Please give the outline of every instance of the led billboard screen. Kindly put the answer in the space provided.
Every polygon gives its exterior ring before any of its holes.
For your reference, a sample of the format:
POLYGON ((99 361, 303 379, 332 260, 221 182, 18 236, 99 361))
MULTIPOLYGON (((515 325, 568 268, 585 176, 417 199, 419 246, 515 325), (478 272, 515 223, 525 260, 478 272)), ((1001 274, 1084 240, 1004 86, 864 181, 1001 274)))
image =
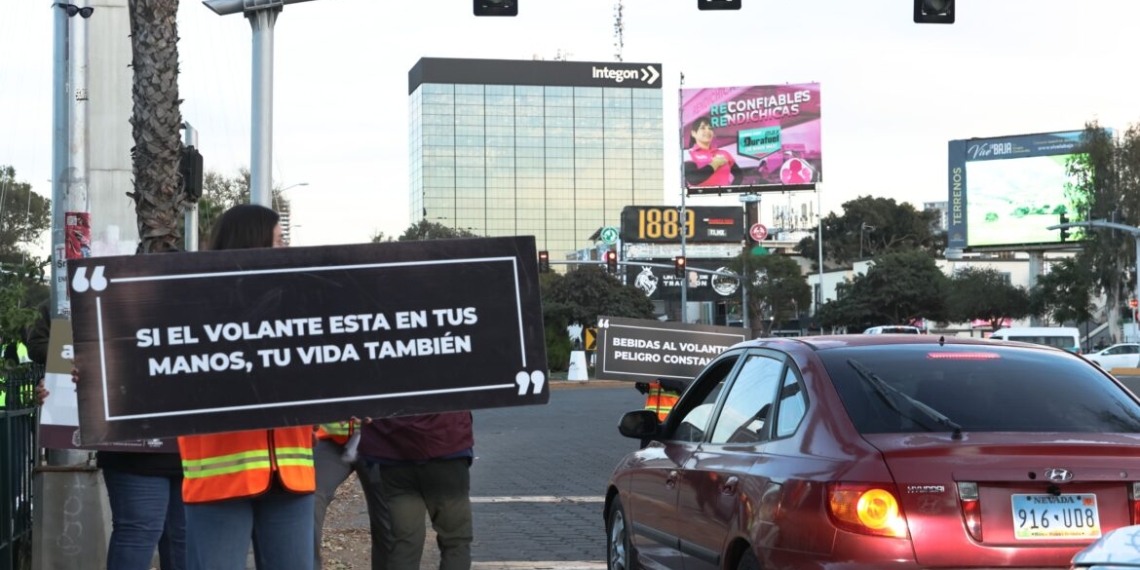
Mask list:
POLYGON ((681 96, 682 131, 681 136, 686 188, 689 195, 752 192, 768 190, 809 189, 822 178, 819 83, 769 86, 683 89, 681 96))
MULTIPOLYGON (((1083 130, 980 139, 954 140, 949 142, 948 247, 955 248, 1060 244, 1060 231, 1045 229, 1060 222, 1061 214, 1077 222, 1072 193, 1075 180, 1068 173, 1068 165, 1078 154, 1083 130)), ((1073 228, 1069 240, 1079 239, 1080 229, 1073 228)))

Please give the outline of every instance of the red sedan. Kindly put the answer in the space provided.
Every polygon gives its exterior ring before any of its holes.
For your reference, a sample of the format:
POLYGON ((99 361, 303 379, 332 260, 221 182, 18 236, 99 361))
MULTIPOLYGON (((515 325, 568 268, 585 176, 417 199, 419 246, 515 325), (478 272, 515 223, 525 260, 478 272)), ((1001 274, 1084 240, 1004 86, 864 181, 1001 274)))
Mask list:
POLYGON ((627 413, 620 422, 621 434, 643 440, 643 448, 624 457, 610 477, 605 508, 609 569, 755 570, 768 569, 1068 568, 1074 554, 1110 530, 1140 522, 1140 401, 1117 380, 1074 354, 1048 347, 932 335, 850 335, 750 341, 730 348, 708 365, 686 391, 664 424, 649 409, 627 413))

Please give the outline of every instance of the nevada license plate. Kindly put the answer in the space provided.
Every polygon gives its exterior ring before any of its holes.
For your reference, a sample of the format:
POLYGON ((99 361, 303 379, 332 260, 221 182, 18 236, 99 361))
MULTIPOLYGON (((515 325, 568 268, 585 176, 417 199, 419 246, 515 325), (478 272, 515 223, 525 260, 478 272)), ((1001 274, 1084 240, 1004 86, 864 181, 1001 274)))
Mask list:
POLYGON ((1012 500, 1014 534, 1016 539, 1081 539, 1100 538, 1101 532, 1096 494, 1014 494, 1012 500))

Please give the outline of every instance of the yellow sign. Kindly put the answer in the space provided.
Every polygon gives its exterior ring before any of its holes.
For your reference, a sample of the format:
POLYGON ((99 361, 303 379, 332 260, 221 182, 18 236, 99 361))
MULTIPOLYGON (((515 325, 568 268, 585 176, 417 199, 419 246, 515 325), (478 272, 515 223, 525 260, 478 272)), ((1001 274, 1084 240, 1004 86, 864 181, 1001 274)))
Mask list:
POLYGON ((596 351, 596 337, 597 331, 595 327, 590 327, 585 329, 584 333, 585 339, 585 343, 584 343, 586 351, 596 351))

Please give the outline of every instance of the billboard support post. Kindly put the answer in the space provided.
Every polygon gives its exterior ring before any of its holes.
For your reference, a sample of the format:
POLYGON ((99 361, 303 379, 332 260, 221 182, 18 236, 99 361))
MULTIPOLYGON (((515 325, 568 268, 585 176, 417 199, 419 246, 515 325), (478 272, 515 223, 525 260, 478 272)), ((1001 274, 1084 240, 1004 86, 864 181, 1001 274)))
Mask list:
MULTIPOLYGON (((818 256, 819 292, 816 296, 816 318, 819 319, 819 313, 823 303, 823 296, 824 292, 823 285, 824 272, 823 255, 823 238, 822 225, 823 221, 821 192, 823 183, 817 183, 816 187, 817 201, 817 232, 818 256)), ((820 329, 822 334, 822 323, 820 329)))
MULTIPOLYGON (((686 206, 686 198, 688 191, 688 186, 685 176, 683 155, 680 164, 680 178, 681 194, 680 219, 683 229, 680 233, 681 243, 681 257, 686 258, 686 239, 687 229, 686 206)), ((682 133, 679 137, 679 145, 682 156, 684 152, 683 121, 683 97, 684 75, 681 71, 678 92, 678 111, 679 121, 682 126, 682 133)), ((687 270, 681 281, 681 312, 679 322, 685 323, 687 318, 687 288, 688 278, 687 270)))

